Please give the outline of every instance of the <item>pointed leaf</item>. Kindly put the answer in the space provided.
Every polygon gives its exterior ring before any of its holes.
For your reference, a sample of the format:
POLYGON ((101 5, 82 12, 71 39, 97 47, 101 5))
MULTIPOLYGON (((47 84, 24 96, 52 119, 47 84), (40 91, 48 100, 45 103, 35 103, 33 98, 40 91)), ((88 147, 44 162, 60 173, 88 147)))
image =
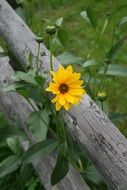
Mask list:
POLYGON ((60 181, 62 179, 63 179, 68 172, 69 171, 69 167, 67 159, 61 154, 59 152, 59 155, 58 155, 56 164, 51 176, 51 184, 54 185, 60 181))
POLYGON ((61 17, 57 19, 55 23, 56 26, 60 27, 62 25, 63 21, 63 17, 61 17))
POLYGON ((65 65, 70 64, 82 64, 83 63, 83 59, 79 57, 77 57, 71 53, 69 52, 64 52, 64 53, 58 56, 57 57, 57 58, 61 63, 65 65))
POLYGON ((93 9, 89 8, 85 9, 87 10, 81 12, 80 14, 82 17, 83 18, 88 22, 86 23, 90 23, 95 29, 97 25, 97 11, 93 9))
POLYGON ((0 177, 2 177, 14 171, 20 166, 21 162, 21 158, 20 158, 17 156, 13 155, 8 157, 1 163, 0 164, 0 177))
POLYGON ((87 8, 86 10, 88 18, 89 18, 91 23, 94 28, 96 28, 97 24, 97 11, 91 8, 87 8))
POLYGON ((45 110, 43 110, 36 112, 32 112, 29 117, 28 119, 28 123, 27 124, 31 131, 33 132, 35 139, 37 139, 37 142, 39 142, 46 139, 46 137, 48 129, 44 122, 43 122, 41 118, 45 119, 44 120, 47 124, 48 126, 49 122, 49 114, 50 114, 49 112, 45 110))
POLYGON ((16 71, 18 72, 16 72, 14 77, 16 78, 24 81, 31 84, 37 85, 37 83, 34 79, 35 74, 34 73, 33 71, 30 71, 26 73, 27 72, 16 71))
POLYGON ((85 179, 89 180, 93 182, 98 185, 102 182, 103 182, 103 179, 100 174, 98 170, 92 165, 90 165, 85 171, 85 179))
POLYGON ((98 65, 100 64, 100 62, 94 59, 89 59, 91 60, 87 60, 84 64, 83 62, 83 66, 84 68, 87 67, 98 65))
POLYGON ((112 47, 108 53, 107 56, 107 58, 111 60, 112 59, 118 54, 120 50, 124 43, 125 39, 125 38, 118 40, 112 47))
POLYGON ((110 112, 109 117, 113 122, 120 122, 125 120, 126 118, 127 120, 127 113, 111 113, 110 112))
POLYGON ((58 38, 63 46, 65 47, 68 41, 68 36, 67 32, 63 29, 59 29, 57 34, 58 36, 58 38))
POLYGON ((127 17, 124 17, 120 20, 119 25, 125 24, 123 23, 127 23, 127 17))
MULTIPOLYGON (((109 65, 109 66, 106 74, 109 75, 114 76, 127 77, 127 67, 120 65, 114 64, 113 64, 109 65)), ((103 68, 100 72, 101 75, 104 71, 103 68)))
POLYGON ((8 139, 7 137, 7 143, 9 147, 14 153, 14 154, 18 154, 17 155, 21 153, 21 148, 19 140, 17 138, 13 138, 9 137, 8 139))
POLYGON ((42 87, 43 87, 45 82, 45 78, 44 78, 41 76, 38 75, 34 77, 35 81, 42 87))
POLYGON ((23 154, 22 159, 23 163, 26 164, 30 163, 39 158, 42 156, 45 156, 51 152, 56 148, 58 143, 56 143, 58 142, 52 139, 48 139, 48 140, 43 141, 34 145, 31 147, 23 154))
POLYGON ((87 15, 87 12, 86 11, 82 11, 80 14, 82 18, 86 20, 87 23, 91 24, 90 21, 90 20, 87 15))

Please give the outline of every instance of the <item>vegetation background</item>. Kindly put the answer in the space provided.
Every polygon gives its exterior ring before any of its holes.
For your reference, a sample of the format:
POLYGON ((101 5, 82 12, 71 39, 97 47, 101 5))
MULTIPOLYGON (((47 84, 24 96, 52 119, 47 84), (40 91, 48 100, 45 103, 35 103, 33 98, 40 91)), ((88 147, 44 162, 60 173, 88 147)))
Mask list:
MULTIPOLYGON (((48 19, 54 21, 60 17, 64 17, 64 27, 66 30, 68 35, 68 39, 65 47, 61 46, 56 47, 55 50, 54 55, 57 56, 65 51, 73 53, 77 57, 81 57, 85 61, 90 58, 93 58, 99 60, 105 60, 105 54, 110 48, 112 37, 113 27, 113 20, 110 21, 101 40, 101 44, 99 45, 98 37, 100 34, 104 23, 107 18, 111 14, 115 7, 115 0, 108 1, 106 0, 53 0, 48 1, 46 0, 32 0, 31 3, 24 1, 24 14, 22 16, 30 27, 34 33, 39 34, 37 33, 42 32, 44 37, 46 23, 45 25, 44 19, 48 19), (90 25, 81 17, 80 13, 88 8, 88 7, 92 8, 98 12, 97 16, 97 21, 98 25, 97 28, 94 28, 90 25)), ((127 113, 127 78, 119 74, 119 75, 111 77, 112 76, 108 77, 106 83, 105 88, 108 98, 108 105, 110 112, 121 113, 127 113)), ((120 51, 117 55, 113 61, 114 64, 123 65, 127 66, 127 45, 126 41, 122 47, 121 47, 120 51)), ((127 4, 125 0, 120 0, 117 5, 118 9, 116 13, 116 22, 119 23, 123 17, 127 17, 127 4)), ((115 40, 123 36, 127 37, 127 22, 126 22, 118 28, 115 34, 115 40)), ((120 130, 123 131, 124 135, 127 135, 126 125, 127 119, 125 121, 126 115, 121 115, 121 119, 120 130)), ((127 74, 127 69, 123 72, 127 74)))

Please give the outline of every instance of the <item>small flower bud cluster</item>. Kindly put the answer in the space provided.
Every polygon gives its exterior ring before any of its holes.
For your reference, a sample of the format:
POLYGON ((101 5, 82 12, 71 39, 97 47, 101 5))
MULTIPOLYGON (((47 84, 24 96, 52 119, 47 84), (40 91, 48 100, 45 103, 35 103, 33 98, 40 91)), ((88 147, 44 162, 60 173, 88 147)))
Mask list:
POLYGON ((107 97, 106 92, 104 91, 99 91, 97 95, 97 99, 101 101, 105 101, 107 97))

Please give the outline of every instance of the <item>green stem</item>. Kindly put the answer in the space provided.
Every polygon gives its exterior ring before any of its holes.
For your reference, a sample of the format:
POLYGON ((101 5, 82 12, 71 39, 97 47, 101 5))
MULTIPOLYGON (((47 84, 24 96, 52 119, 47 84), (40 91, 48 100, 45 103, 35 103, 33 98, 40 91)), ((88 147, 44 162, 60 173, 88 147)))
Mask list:
POLYGON ((62 146, 62 155, 63 153, 66 158, 67 152, 67 141, 66 132, 64 124, 63 114, 62 111, 60 111, 60 115, 57 115, 56 113, 56 121, 57 133, 59 141, 59 149, 61 152, 61 144, 62 146), (58 121, 59 119, 61 123, 59 126, 59 121, 58 121), (61 141, 61 137, 62 139, 62 144, 61 141), (63 146, 64 144, 64 148, 63 150, 63 146))
MULTIPOLYGON (((114 6, 114 10, 113 21, 113 31, 111 43, 111 48, 113 46, 115 34, 116 26, 116 16, 115 11, 117 7, 118 3, 118 0, 115 0, 114 6)), ((101 81, 100 86, 98 91, 103 90, 104 82, 105 84, 106 75, 108 68, 109 64, 108 63, 105 67, 101 81)))
POLYGON ((89 72, 89 78, 87 84, 89 86, 92 76, 90 69, 88 72, 89 72))
POLYGON ((101 41, 104 33, 108 24, 108 19, 106 19, 103 26, 99 39, 99 43, 98 47, 100 48, 101 41))
POLYGON ((95 97, 96 91, 95 93, 96 89, 96 75, 95 73, 94 77, 93 90, 93 95, 94 99, 95 97))
POLYGON ((111 48, 113 46, 115 34, 116 28, 116 16, 115 11, 117 8, 118 4, 118 0, 115 0, 114 7, 113 20, 113 30, 111 44, 111 48))
POLYGON ((102 91, 103 89, 104 84, 106 76, 106 75, 108 68, 109 64, 108 63, 105 67, 102 78, 100 84, 99 89, 98 87, 98 91, 102 91))
POLYGON ((58 139, 60 145, 59 131, 59 124, 57 114, 55 111, 56 124, 56 128, 58 137, 59 141, 58 139))
POLYGON ((50 70, 53 71, 53 67, 52 58, 52 53, 53 55, 52 50, 52 35, 50 35, 50 70))
POLYGON ((38 48, 37 53, 36 64, 37 70, 36 72, 38 75, 39 71, 39 60, 40 48, 40 43, 38 43, 38 48))
POLYGON ((101 106, 102 112, 104 109, 104 105, 102 100, 101 102, 101 106))
POLYGON ((41 120, 42 120, 45 125, 50 131, 54 136, 57 140, 57 135, 56 134, 49 126, 46 122, 38 112, 34 107, 32 103, 31 103, 29 99, 27 99, 28 102, 36 113, 41 120))
POLYGON ((64 135, 65 143, 67 142, 66 134, 66 130, 64 124, 64 119, 62 110, 60 111, 62 122, 62 126, 64 135))

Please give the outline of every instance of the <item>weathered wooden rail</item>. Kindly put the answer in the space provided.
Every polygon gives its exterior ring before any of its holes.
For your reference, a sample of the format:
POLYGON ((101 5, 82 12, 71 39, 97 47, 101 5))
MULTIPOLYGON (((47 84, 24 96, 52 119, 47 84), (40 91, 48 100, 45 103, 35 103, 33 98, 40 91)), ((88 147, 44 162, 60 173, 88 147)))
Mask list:
MULTIPOLYGON (((116 190, 127 190, 127 140, 112 123, 107 117, 90 98, 88 95, 85 95, 81 103, 77 106, 72 108, 71 111, 66 114, 65 120, 67 120, 69 124, 68 130, 82 146, 85 149, 97 168, 98 168, 103 175, 109 189, 116 190)), ((8 44, 11 50, 20 62, 23 67, 27 66, 29 52, 32 52, 33 55, 36 56, 37 49, 37 45, 34 34, 30 30, 25 24, 7 3, 5 0, 0 0, 0 35, 8 44)), ((47 49, 41 44, 40 59, 42 72, 49 71, 49 53, 47 49)), ((59 68, 59 63, 54 57, 53 64, 55 69, 59 68)))

